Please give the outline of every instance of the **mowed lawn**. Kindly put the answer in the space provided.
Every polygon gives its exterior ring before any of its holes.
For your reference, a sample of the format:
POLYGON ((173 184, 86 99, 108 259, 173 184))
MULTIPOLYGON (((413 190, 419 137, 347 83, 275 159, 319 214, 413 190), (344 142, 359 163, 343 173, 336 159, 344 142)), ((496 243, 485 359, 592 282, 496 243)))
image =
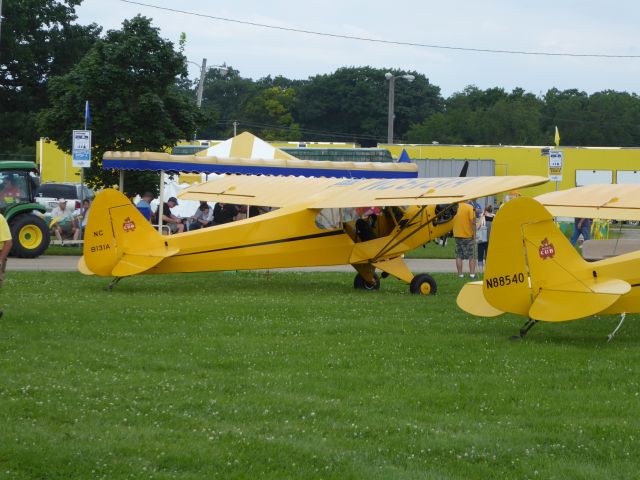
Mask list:
POLYGON ((431 298, 411 296, 406 286, 387 278, 379 292, 352 291, 352 275, 321 273, 227 273, 127 278, 111 292, 103 291, 109 280, 83 277, 74 273, 10 273, 0 296, 6 312, 0 323, 0 478, 41 479, 366 478, 501 478, 637 478, 640 465, 640 323, 631 315, 612 343, 606 343, 606 336, 615 326, 617 318, 603 318, 565 324, 536 326, 524 342, 508 341, 523 323, 521 318, 475 319, 457 310, 454 299, 463 282, 453 275, 437 275, 439 294, 431 298))

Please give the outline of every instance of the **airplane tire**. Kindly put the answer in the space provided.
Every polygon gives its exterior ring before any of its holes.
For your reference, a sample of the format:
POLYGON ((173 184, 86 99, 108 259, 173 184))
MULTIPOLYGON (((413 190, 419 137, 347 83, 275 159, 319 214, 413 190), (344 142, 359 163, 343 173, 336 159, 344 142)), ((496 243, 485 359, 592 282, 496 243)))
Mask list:
POLYGON ((414 276, 410 284, 410 291, 412 294, 431 295, 436 294, 437 290, 437 286, 436 282, 433 277, 428 274, 421 274, 414 276))
POLYGON ((374 273, 374 283, 372 284, 367 283, 363 277, 357 274, 354 280, 354 288, 364 290, 379 290, 380 286, 380 283, 378 275, 374 273))

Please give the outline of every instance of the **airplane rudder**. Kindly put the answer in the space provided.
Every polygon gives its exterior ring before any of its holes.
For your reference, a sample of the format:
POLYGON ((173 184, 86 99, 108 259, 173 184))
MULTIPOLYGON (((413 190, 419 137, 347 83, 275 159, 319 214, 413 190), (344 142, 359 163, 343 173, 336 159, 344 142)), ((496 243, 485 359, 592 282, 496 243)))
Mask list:
POLYGON ((530 224, 525 226, 524 231, 528 262, 534 288, 540 286, 554 284, 558 285, 566 281, 573 282, 575 275, 586 267, 586 262, 554 222, 552 218, 544 221, 530 224))
POLYGON ((484 276, 483 292, 486 300, 495 308, 504 311, 526 315, 532 302, 532 293, 530 285, 525 246, 524 227, 528 222, 541 220, 549 216, 548 212, 538 203, 527 197, 518 197, 501 206, 492 223, 486 266, 484 276))
POLYGON ((125 201, 131 203, 124 195, 112 189, 106 189, 97 194, 91 206, 84 234, 83 254, 85 259, 86 267, 95 274, 109 276, 112 269, 122 255, 118 250, 110 212, 112 207, 124 204, 125 201))

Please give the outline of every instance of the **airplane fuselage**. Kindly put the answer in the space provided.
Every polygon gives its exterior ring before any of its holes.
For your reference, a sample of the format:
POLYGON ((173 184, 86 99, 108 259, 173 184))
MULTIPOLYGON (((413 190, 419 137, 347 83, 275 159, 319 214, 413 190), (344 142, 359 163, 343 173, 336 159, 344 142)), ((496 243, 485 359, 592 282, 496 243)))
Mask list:
POLYGON ((382 213, 378 219, 383 235, 366 242, 359 241, 355 232, 355 220, 338 221, 332 225, 323 224, 319 219, 319 215, 326 213, 319 209, 309 209, 299 205, 284 208, 244 220, 166 237, 167 247, 179 249, 178 253, 165 259, 147 273, 189 272, 258 269, 353 264, 397 257, 406 252, 445 234, 452 229, 452 220, 439 225, 433 225, 430 221, 435 216, 435 205, 424 208, 409 207, 393 212, 382 213))

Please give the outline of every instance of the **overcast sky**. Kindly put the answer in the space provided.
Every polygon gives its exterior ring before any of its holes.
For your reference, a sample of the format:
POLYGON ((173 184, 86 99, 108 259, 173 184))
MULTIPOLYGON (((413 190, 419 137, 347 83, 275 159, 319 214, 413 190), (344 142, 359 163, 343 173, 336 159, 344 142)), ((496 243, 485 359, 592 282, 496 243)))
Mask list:
MULTIPOLYGON (((125 3, 119 0, 85 0, 77 10, 80 24, 97 23, 106 29, 119 28, 123 20, 140 13, 151 18, 163 37, 177 43, 181 31, 187 35, 186 54, 189 60, 200 63, 205 56, 210 64, 227 63, 240 71, 241 75, 254 78, 279 75, 299 79, 322 73, 329 73, 342 66, 370 66, 414 70, 423 73, 447 95, 473 83, 481 88, 502 87, 508 90, 519 86, 538 95, 553 87, 561 89, 576 88, 590 92, 608 89, 640 92, 640 58, 630 59, 576 58, 477 53, 406 46, 387 45, 280 31, 196 17, 125 3)), ((636 0, 613 1, 591 0, 539 0, 534 2, 511 0, 454 0, 336 1, 238 0, 221 2, 201 0, 140 0, 144 3, 240 20, 329 33, 417 43, 491 49, 625 55, 640 55, 640 2, 636 0)), ((198 67, 190 65, 190 77, 198 76, 198 67)))

